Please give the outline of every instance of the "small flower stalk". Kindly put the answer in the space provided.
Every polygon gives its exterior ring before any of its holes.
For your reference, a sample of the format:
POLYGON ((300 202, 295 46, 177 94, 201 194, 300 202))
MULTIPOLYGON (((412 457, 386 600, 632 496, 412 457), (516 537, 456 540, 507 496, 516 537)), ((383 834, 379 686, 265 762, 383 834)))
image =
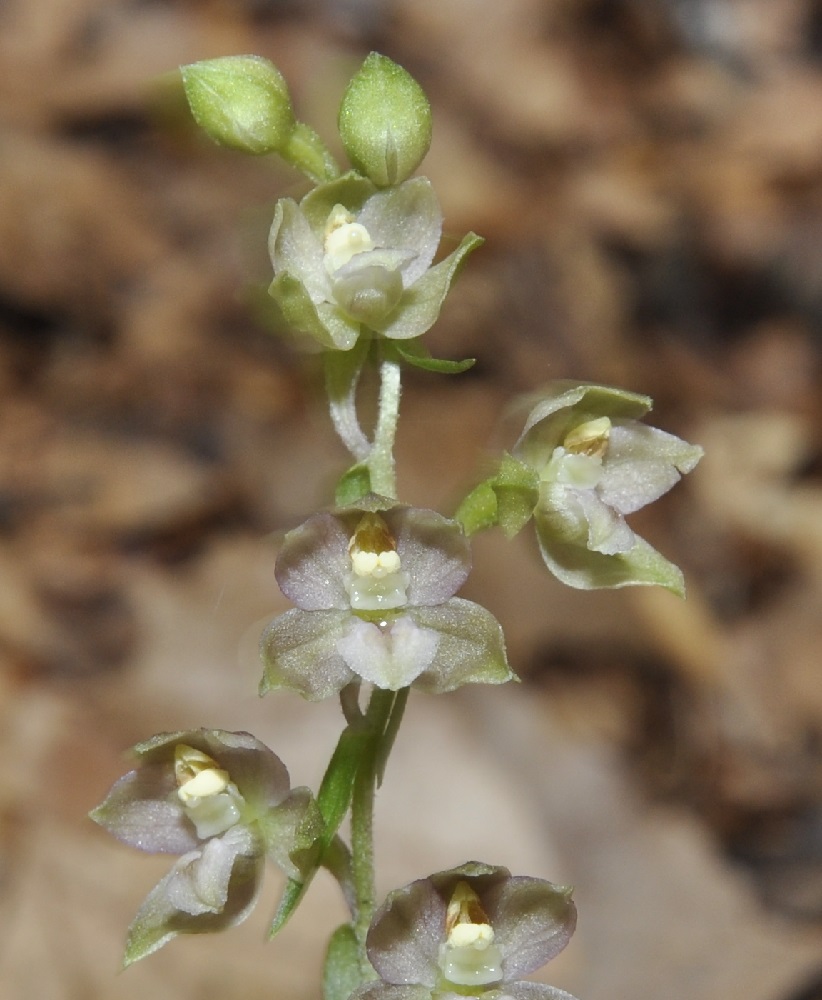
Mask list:
POLYGON ((570 940, 577 920, 570 889, 536 878, 512 876, 507 869, 473 862, 416 881, 392 893, 374 916, 367 938, 367 955, 380 978, 352 994, 351 1000, 447 1000, 461 996, 486 1000, 574 1000, 570 995, 553 987, 521 980, 557 955, 570 940))
POLYGON ((254 907, 261 887, 265 859, 272 860, 293 878, 311 866, 323 823, 308 788, 290 789, 287 769, 269 749, 249 734, 205 729, 158 735, 132 749, 139 765, 115 784, 104 802, 90 814, 93 820, 125 844, 149 852, 181 855, 170 871, 150 893, 130 927, 124 960, 127 965, 157 950, 177 935, 218 931, 242 922, 254 907))

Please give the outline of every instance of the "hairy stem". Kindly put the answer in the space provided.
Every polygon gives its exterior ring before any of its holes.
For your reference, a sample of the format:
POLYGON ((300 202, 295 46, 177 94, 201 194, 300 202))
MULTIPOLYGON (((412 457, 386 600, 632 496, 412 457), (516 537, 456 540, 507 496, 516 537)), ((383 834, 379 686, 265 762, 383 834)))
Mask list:
POLYGON ((351 809, 352 870, 356 902, 354 927, 360 951, 361 970, 364 982, 375 977, 365 951, 365 938, 375 910, 375 889, 373 833, 374 802, 378 770, 381 766, 382 748, 388 725, 396 699, 394 692, 374 688, 365 717, 366 723, 371 733, 371 738, 361 760, 355 781, 351 809))
POLYGON ((373 443, 368 460, 372 488, 374 492, 392 498, 396 497, 396 484, 395 465, 393 452, 399 413, 399 406, 401 390, 401 375, 399 362, 384 357, 380 364, 380 379, 379 408, 373 443))

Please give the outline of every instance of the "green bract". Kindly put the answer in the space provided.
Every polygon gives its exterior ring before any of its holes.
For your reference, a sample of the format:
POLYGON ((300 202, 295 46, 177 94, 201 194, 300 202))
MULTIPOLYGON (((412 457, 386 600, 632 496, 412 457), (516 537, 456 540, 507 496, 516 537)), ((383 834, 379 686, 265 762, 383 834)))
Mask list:
POLYGON ((274 861, 294 880, 314 867, 324 824, 308 788, 290 790, 288 772, 277 756, 249 733, 204 729, 159 735, 133 748, 139 766, 115 783, 105 801, 90 814, 92 819, 124 843, 147 852, 181 855, 166 876, 150 892, 129 929, 124 961, 126 965, 149 955, 180 934, 216 932, 246 919, 258 898, 266 857, 274 861))
POLYGON ((685 591, 681 571, 632 531, 623 518, 666 493, 684 474, 695 468, 703 450, 665 432, 638 422, 651 408, 650 398, 626 391, 597 385, 556 382, 530 411, 523 433, 512 451, 516 458, 539 473, 538 498, 534 516, 540 548, 548 568, 563 582, 578 589, 613 588, 631 585, 661 585, 681 595, 685 591))
POLYGON ((239 151, 260 155, 281 151, 288 143, 296 124, 286 82, 274 65, 264 58, 252 55, 219 58, 195 63, 181 68, 186 95, 194 118, 210 137, 220 144, 239 151))
POLYGON ((344 146, 353 166, 380 187, 399 184, 410 176, 426 155, 431 142, 432 122, 430 105, 423 91, 410 74, 385 56, 371 52, 348 85, 339 111, 339 129, 344 146))
POLYGON ((290 326, 316 338, 323 347, 350 350, 364 329, 392 339, 407 340, 418 336, 433 326, 454 277, 467 254, 482 242, 472 233, 443 261, 431 267, 441 237, 442 217, 438 202, 428 179, 416 178, 380 192, 369 180, 352 173, 314 189, 298 204, 290 198, 278 202, 268 242, 275 276, 269 290, 290 326))

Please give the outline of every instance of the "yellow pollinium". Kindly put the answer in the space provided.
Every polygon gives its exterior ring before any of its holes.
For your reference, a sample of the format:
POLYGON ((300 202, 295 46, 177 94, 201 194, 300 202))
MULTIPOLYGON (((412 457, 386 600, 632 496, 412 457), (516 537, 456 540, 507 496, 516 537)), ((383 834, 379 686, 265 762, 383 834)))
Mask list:
POLYGON ((362 225, 354 221, 355 217, 342 206, 338 204, 332 210, 326 223, 324 235, 324 263, 327 271, 331 276, 340 268, 350 261, 353 256, 360 253, 373 250, 375 245, 367 229, 362 225))
POLYGON ((220 768, 216 761, 208 755, 185 744, 179 744, 175 749, 175 775, 178 786, 178 796, 184 803, 197 798, 211 797, 225 791, 231 781, 228 773, 220 768))
POLYGON ((382 517, 378 513, 368 512, 363 515, 349 543, 349 553, 351 561, 351 572, 347 585, 352 609, 362 611, 389 610, 404 606, 407 602, 408 575, 402 571, 401 559, 396 549, 396 543, 382 517))
POLYGON ((571 454, 584 455, 594 458, 603 458, 606 452, 612 426, 611 421, 608 417, 601 417, 584 422, 573 429, 564 437, 563 446, 571 454))

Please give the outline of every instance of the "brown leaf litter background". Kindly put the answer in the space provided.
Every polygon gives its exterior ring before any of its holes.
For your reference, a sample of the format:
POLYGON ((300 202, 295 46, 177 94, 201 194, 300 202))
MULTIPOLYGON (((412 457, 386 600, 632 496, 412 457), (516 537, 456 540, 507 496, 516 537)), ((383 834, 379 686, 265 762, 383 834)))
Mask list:
POLYGON ((500 422, 510 398, 559 376, 611 382, 654 395, 656 423, 706 446, 707 458, 690 480, 634 523, 687 573, 688 602, 657 592, 569 593, 543 573, 528 531, 511 544, 480 537, 467 593, 501 617, 523 685, 414 699, 378 804, 380 889, 474 857, 576 885, 581 919, 575 942, 540 976, 588 1000, 813 1000, 822 996, 822 460, 819 353, 822 324, 822 3, 806 0, 4 0, 0 10, 0 988, 2 1000, 318 998, 323 943, 344 914, 332 884, 319 880, 280 940, 262 943, 277 880, 248 924, 219 939, 185 939, 123 974, 116 973, 125 929, 139 901, 168 865, 112 844, 84 818, 123 767, 123 749, 157 731, 201 724, 253 730, 287 760, 295 782, 315 785, 340 726, 338 709, 285 696, 256 699, 255 641, 263 620, 286 608, 272 577, 277 537, 324 503, 345 459, 324 415, 317 365, 276 334, 262 289, 269 275, 264 241, 275 198, 304 188, 284 167, 217 150, 191 128, 169 76, 181 62, 250 51, 273 58, 291 83, 300 114, 330 139, 342 86, 372 47, 400 61, 420 79, 435 107, 435 142, 426 166, 443 203, 449 240, 473 227, 488 243, 471 261, 429 342, 440 357, 477 356, 476 369, 460 378, 409 375, 398 442, 402 499, 449 511, 486 465, 489 443, 511 444, 500 422))

